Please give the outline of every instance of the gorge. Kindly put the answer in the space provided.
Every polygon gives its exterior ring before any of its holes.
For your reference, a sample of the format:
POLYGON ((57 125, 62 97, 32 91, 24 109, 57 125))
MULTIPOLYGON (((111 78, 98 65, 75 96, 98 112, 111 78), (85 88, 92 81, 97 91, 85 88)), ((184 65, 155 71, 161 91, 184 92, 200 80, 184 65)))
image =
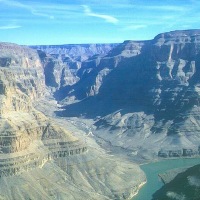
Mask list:
MULTIPOLYGON (((0 43, 0 152, 0 199, 92 199, 131 199, 146 181, 146 176, 138 164, 169 158, 179 158, 198 157, 200 153, 200 104, 200 30, 186 30, 161 33, 151 40, 145 41, 125 41, 120 44, 41 45, 27 47, 9 43, 0 43)), ((153 195, 156 199, 163 200, 161 193, 153 195)), ((175 196, 181 200, 180 189, 175 196)), ((174 199, 169 194, 165 199, 174 199)), ((162 195, 168 194, 166 189, 162 195)), ((198 184, 195 189, 199 190, 198 184)))

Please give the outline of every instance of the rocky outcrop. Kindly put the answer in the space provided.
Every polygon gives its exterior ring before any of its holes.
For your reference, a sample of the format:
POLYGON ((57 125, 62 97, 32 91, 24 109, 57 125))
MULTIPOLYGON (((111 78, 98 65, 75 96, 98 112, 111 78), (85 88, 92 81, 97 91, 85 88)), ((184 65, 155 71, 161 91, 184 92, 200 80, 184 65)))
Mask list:
POLYGON ((0 57, 2 61, 0 66, 1 94, 0 99, 1 103, 0 112, 1 116, 0 121, 0 155, 4 156, 4 154, 20 152, 26 149, 36 140, 42 140, 46 138, 50 139, 53 138, 59 138, 66 137, 68 133, 66 131, 51 124, 48 118, 41 113, 34 109, 32 103, 37 99, 44 97, 46 85, 45 87, 43 67, 37 52, 29 48, 7 43, 0 43, 0 57))
POLYGON ((151 199, 162 200, 170 200, 175 199, 179 200, 183 199, 188 200, 192 199, 193 200, 198 200, 199 198, 200 193, 199 191, 200 183, 200 179, 199 175, 200 165, 196 165, 196 166, 190 168, 180 173, 172 180, 168 183, 164 185, 161 189, 154 193, 153 198, 151 199))
POLYGON ((158 156, 161 157, 167 158, 168 157, 189 157, 197 155, 199 155, 199 153, 197 149, 182 149, 168 150, 164 149, 166 150, 161 150, 158 152, 158 156))
MULTIPOLYGON (((81 142, 79 141, 70 141, 64 142, 60 140, 55 140, 53 143, 49 140, 43 141, 44 145, 39 143, 38 142, 38 147, 34 149, 35 151, 36 152, 31 152, 30 148, 25 149, 27 150, 25 151, 21 151, 20 154, 21 155, 8 157, 4 156, 5 157, 0 159, 0 177, 6 177, 15 175, 23 173, 24 171, 28 171, 41 167, 47 162, 55 159, 69 157, 67 156, 72 156, 77 154, 81 154, 87 151, 87 147, 86 144, 79 143, 81 142)), ((29 146, 30 147, 30 143, 29 146)))
MULTIPOLYGON (((75 84, 79 79, 79 78, 76 74, 77 70, 80 68, 81 64, 81 62, 69 58, 67 62, 63 60, 60 58, 55 58, 55 57, 51 55, 45 54, 45 56, 43 59, 44 70, 45 78, 45 84, 49 87, 53 88, 57 90, 61 87, 68 86, 75 84)), ((40 58, 41 56, 41 52, 39 52, 40 58)))
POLYGON ((43 70, 38 54, 34 51, 26 47, 21 47, 15 44, 1 43, 0 46, 0 58, 1 62, 0 69, 0 75, 1 95, 0 100, 2 105, 0 111, 1 114, 7 113, 9 111, 27 111, 30 109, 31 105, 30 101, 34 101, 34 100, 43 96, 45 90, 44 75, 43 70))
POLYGON ((12 153, 17 152, 23 150, 28 147, 33 139, 39 138, 47 123, 47 119, 40 113, 34 110, 32 106, 32 102, 37 99, 43 97, 45 90, 44 75, 43 70, 38 54, 34 51, 26 47, 21 47, 17 45, 13 44, 5 43, 0 43, 0 57, 2 61, 0 68, 1 91, 0 102, 1 100, 0 115, 1 115, 0 122, 0 149, 1 153, 12 153), (4 61, 7 60, 5 65, 4 61))

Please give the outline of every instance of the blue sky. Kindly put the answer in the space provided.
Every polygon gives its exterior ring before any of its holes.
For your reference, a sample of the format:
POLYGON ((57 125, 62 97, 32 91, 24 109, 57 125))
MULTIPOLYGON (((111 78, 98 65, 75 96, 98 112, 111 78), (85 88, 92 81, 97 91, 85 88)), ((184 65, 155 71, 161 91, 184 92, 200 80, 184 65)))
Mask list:
POLYGON ((0 41, 5 42, 11 42, 28 45, 45 44, 64 44, 97 43, 107 43, 122 42, 125 40, 142 40, 151 39, 159 33, 173 30, 192 29, 196 29, 200 28, 200 0, 61 0, 4 0, 0 0, 0 41))

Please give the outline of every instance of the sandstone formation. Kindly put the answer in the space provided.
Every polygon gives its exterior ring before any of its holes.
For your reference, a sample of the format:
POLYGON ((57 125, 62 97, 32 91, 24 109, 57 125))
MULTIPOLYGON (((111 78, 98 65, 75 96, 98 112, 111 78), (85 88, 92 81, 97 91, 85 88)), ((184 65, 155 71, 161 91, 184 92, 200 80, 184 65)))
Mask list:
MULTIPOLYGON (((145 182, 145 175, 137 165, 120 159, 108 154, 92 140, 86 138, 82 132, 78 137, 80 130, 74 128, 75 133, 69 130, 66 120, 62 119, 58 120, 43 110, 36 109, 36 102, 48 102, 44 97, 50 93, 46 88, 44 77, 48 75, 43 64, 45 60, 52 59, 47 56, 42 60, 42 52, 38 55, 37 51, 29 48, 7 43, 0 43, 0 99, 1 103, 0 110, 0 199, 69 199, 67 200, 96 199, 128 199, 136 193, 140 184, 145 182)), ((46 105, 42 103, 41 107, 46 105)), ((52 108, 49 106, 48 110, 52 108)))

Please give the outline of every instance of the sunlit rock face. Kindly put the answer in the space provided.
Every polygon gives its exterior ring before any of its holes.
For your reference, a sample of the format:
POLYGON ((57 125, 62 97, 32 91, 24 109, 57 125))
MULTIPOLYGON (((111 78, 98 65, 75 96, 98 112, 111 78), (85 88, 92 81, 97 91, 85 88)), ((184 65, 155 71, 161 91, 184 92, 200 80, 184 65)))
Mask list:
POLYGON ((169 151, 171 150, 176 151, 191 148, 196 152, 200 143, 199 134, 199 94, 200 80, 199 76, 200 66, 200 30, 188 30, 186 31, 174 31, 160 34, 152 40, 146 41, 126 41, 114 48, 104 56, 92 57, 82 62, 80 67, 76 69, 75 76, 77 77, 76 81, 68 86, 64 84, 59 87, 54 94, 57 99, 62 103, 69 106, 64 107, 65 111, 56 113, 63 116, 83 116, 100 119, 96 123, 98 135, 109 141, 114 145, 117 145, 132 149, 137 153, 140 148, 142 153, 148 151, 151 156, 157 156, 159 151, 164 150, 169 151), (137 140, 137 145, 133 142, 137 140))
POLYGON ((43 96, 45 87, 44 78, 43 68, 40 61, 38 54, 34 51, 28 48, 19 46, 14 44, 4 43, 0 43, 0 81, 1 105, 2 105, 0 109, 2 114, 12 110, 13 111, 19 111, 28 110, 31 105, 29 102, 34 100, 43 96))
POLYGON ((1 104, 0 109, 1 117, 0 121, 1 131, 1 152, 6 153, 17 152, 23 150, 29 146, 31 141, 31 137, 29 131, 33 128, 33 138, 38 138, 35 136, 41 134, 42 129, 45 127, 45 117, 33 110, 32 106, 32 102, 43 95, 45 87, 44 80, 44 75, 42 66, 39 58, 36 52, 28 48, 19 46, 14 44, 4 43, 0 43, 0 71, 1 93, 0 98, 1 104), (42 122, 44 124, 38 125, 42 122), (31 128, 31 122, 33 125, 31 128))
POLYGON ((0 111, 1 116, 0 121, 0 144, 1 152, 0 156, 6 153, 13 153, 22 151, 29 148, 32 143, 36 140, 42 140, 47 135, 51 138, 61 137, 63 135, 64 131, 59 128, 54 127, 44 115, 33 108, 33 102, 44 96, 46 87, 45 85, 43 67, 37 52, 29 48, 7 43, 0 43, 0 58, 1 62, 0 71, 1 93, 0 98, 1 102, 0 111))
MULTIPOLYGON (((42 165, 47 161, 57 156, 59 151, 64 155, 68 156, 70 153, 69 149, 73 151, 77 149, 73 147, 71 149, 71 143, 79 141, 65 130, 53 123, 42 113, 34 109, 33 102, 45 96, 45 78, 42 64, 37 52, 31 49, 8 43, 0 43, 0 74, 1 92, 0 99, 1 103, 0 110, 0 170, 0 177, 6 177, 21 173, 38 167, 42 165), (48 148, 50 139, 55 142, 53 153, 48 148), (64 142, 61 145, 60 141, 64 142)), ((82 152, 84 146, 80 146, 80 152, 82 152)))

